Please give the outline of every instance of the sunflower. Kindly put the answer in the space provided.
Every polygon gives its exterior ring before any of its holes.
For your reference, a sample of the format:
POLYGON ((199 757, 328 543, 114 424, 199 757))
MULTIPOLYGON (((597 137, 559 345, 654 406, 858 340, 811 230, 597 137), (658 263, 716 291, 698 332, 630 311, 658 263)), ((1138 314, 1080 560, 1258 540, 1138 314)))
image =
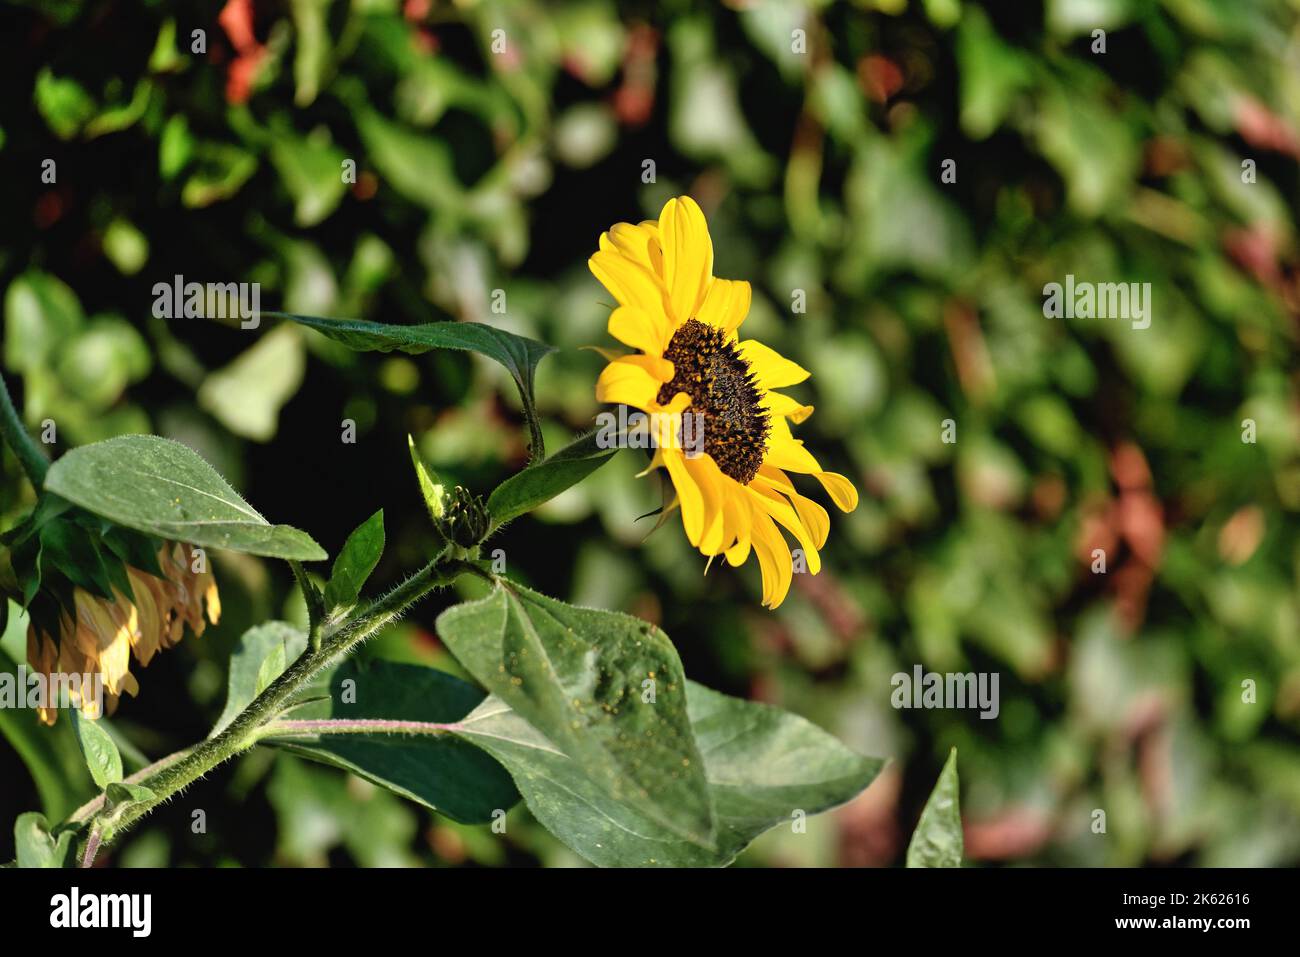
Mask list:
MULTIPOLYGON (((47 677, 47 687, 56 688, 55 676, 98 675, 102 681, 107 713, 112 714, 122 693, 136 695, 139 685, 129 669, 131 654, 144 667, 160 649, 172 647, 181 640, 185 623, 199 637, 205 630, 204 610, 208 621, 216 625, 220 616, 220 599, 213 575, 205 567, 198 571, 191 546, 181 543, 165 543, 156 556, 163 578, 127 565, 126 574, 133 594, 128 597, 115 587, 111 601, 78 587, 72 591, 75 615, 65 611, 60 615, 54 636, 33 621, 27 629, 27 653, 30 666, 47 677)), ((73 702, 86 718, 100 718, 99 702, 75 693, 73 702)), ((56 718, 55 701, 49 701, 37 712, 43 724, 52 725, 56 718)))
POLYGON ((713 277, 713 247, 703 212, 690 197, 669 199, 657 221, 616 224, 599 238, 599 250, 588 260, 591 271, 619 303, 609 318, 608 332, 638 352, 612 358, 596 383, 598 401, 627 405, 647 413, 658 426, 653 459, 646 472, 663 467, 673 483, 687 540, 707 558, 723 555, 734 568, 744 563, 753 549, 760 565, 764 606, 777 608, 789 592, 794 564, 783 529, 796 539, 811 573, 820 571, 819 552, 829 533, 829 515, 821 505, 797 492, 788 473, 814 476, 841 511, 852 511, 858 503, 858 491, 845 476, 824 470, 789 427, 807 420, 813 409, 776 390, 803 382, 810 373, 757 340, 740 340, 738 333, 752 303, 749 283, 713 277), (683 431, 663 428, 662 423, 678 421, 688 410, 702 420, 702 448, 679 440, 683 431))

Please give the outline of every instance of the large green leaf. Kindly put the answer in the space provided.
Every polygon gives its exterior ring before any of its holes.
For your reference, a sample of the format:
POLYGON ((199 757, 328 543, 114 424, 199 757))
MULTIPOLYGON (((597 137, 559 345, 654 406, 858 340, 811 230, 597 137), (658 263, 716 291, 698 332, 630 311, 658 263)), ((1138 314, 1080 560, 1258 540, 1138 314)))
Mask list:
POLYGON ((321 560, 328 556, 306 533, 286 525, 271 525, 230 487, 214 468, 186 445, 156 436, 128 435, 73 449, 56 461, 47 473, 45 488, 89 511, 127 527, 169 539, 271 557, 302 560, 321 560))
POLYGON ((715 827, 711 796, 686 711, 685 678, 676 652, 664 632, 633 616, 571 606, 501 579, 489 597, 453 607, 438 617, 438 634, 469 672, 573 760, 574 772, 595 783, 606 794, 679 837, 708 848, 714 847, 715 827))
POLYGON ((884 762, 853 753, 832 736, 806 720, 773 707, 727 696, 687 681, 688 710, 717 814, 717 843, 712 851, 683 840, 635 809, 614 800, 571 759, 499 699, 491 697, 461 723, 457 733, 483 747, 509 768, 532 813, 552 832, 583 857, 601 866, 724 866, 756 837, 770 828, 842 804, 871 784, 884 762))
POLYGON ((273 681, 306 650, 308 639, 304 632, 283 621, 270 621, 250 628, 241 636, 239 644, 230 658, 226 704, 210 735, 217 735, 273 681))
POLYGON ((418 354, 434 349, 450 349, 476 352, 494 359, 508 370, 518 389, 531 432, 534 458, 544 454, 534 397, 534 376, 537 365, 555 347, 484 324, 469 322, 442 322, 413 325, 393 325, 360 320, 343 320, 265 311, 264 315, 281 316, 318 331, 352 349, 359 351, 401 351, 408 354, 418 354))
POLYGON ((598 445, 599 432, 593 432, 580 438, 543 461, 528 467, 502 482, 489 496, 487 505, 493 525, 501 525, 553 498, 578 482, 607 462, 618 448, 598 445))
POLYGON ((952 748, 934 789, 925 806, 908 848, 907 867, 961 867, 964 844, 959 805, 959 783, 956 762, 956 749, 952 748))
POLYGON ((492 820, 494 812, 510 809, 520 798, 507 772, 489 755, 440 728, 462 718, 483 701, 483 692, 458 678, 428 667, 377 660, 361 665, 351 659, 314 683, 313 699, 290 712, 280 724, 283 734, 267 741, 352 772, 464 823, 482 823, 492 820))

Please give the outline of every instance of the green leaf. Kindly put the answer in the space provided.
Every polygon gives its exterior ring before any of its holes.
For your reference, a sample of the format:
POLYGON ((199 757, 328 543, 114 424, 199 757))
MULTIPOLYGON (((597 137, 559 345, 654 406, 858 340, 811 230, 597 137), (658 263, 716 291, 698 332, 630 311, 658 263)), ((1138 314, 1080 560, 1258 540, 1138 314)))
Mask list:
POLYGON ((52 366, 56 351, 75 336, 84 323, 82 309, 77 297, 68 286, 54 276, 36 271, 29 271, 12 280, 5 294, 5 327, 4 358, 7 369, 26 374, 52 366))
POLYGON ((346 191, 347 185, 342 174, 345 156, 343 152, 330 144, 311 137, 294 137, 279 133, 272 143, 269 155, 280 176, 281 181, 295 201, 295 221, 299 226, 308 227, 314 226, 326 219, 335 210, 346 191))
POLYGON ((963 130, 971 138, 981 140, 991 135, 1001 124, 1022 92, 1032 89, 1034 80, 1031 59, 1015 47, 1002 41, 979 7, 967 7, 958 32, 955 51, 960 69, 960 122, 963 130))
POLYGON ((125 592, 129 591, 129 582, 124 578, 125 572, 120 563, 102 553, 90 533, 75 522, 59 517, 45 523, 40 529, 41 561, 46 570, 52 565, 71 582, 92 593, 109 600, 114 598, 112 589, 115 585, 125 592))
POLYGON ((441 728, 462 718, 483 700, 483 691, 448 674, 422 666, 375 660, 362 665, 350 660, 314 683, 320 697, 293 710, 281 723, 286 733, 265 741, 344 769, 466 824, 492 821, 494 812, 510 808, 520 799, 508 773, 489 755, 441 728), (386 722, 391 726, 370 731, 357 722, 386 722))
POLYGON ((335 560, 330 580, 325 586, 324 597, 327 610, 355 605, 361 589, 379 561, 384 548, 385 540, 382 508, 351 533, 335 560))
POLYGON ((224 143, 200 143, 192 151, 197 164, 182 188, 181 198, 184 205, 191 208, 201 208, 233 196, 257 170, 258 162, 256 155, 238 146, 224 143))
POLYGON ((956 749, 952 748, 934 789, 923 810, 907 852, 907 867, 961 867, 963 852, 963 835, 959 804, 959 782, 956 761, 956 749))
POLYGON ((286 622, 271 621, 250 628, 241 636, 238 646, 230 657, 227 700, 222 713, 209 736, 217 735, 273 681, 306 650, 308 639, 304 633, 286 622))
POLYGON ((66 140, 72 138, 84 124, 92 118, 96 110, 95 101, 78 81, 69 77, 57 77, 45 66, 37 76, 34 91, 34 99, 37 107, 50 129, 60 138, 66 140))
POLYGON ((389 352, 397 350, 409 354, 419 354, 438 348, 477 352, 495 360, 507 369, 518 388, 525 414, 529 422, 534 456, 539 458, 544 452, 534 398, 534 373, 542 358, 556 350, 552 346, 480 323, 466 322, 441 322, 413 325, 392 325, 360 320, 342 320, 264 311, 264 315, 278 315, 316 330, 354 350, 389 352))
MULTIPOLYGON (((291 0, 290 7, 294 23, 297 46, 294 67, 296 89, 294 101, 297 107, 309 106, 315 99, 331 60, 330 37, 327 21, 329 0, 291 0)), ((335 169, 335 179, 342 179, 337 174, 337 163, 335 169)))
POLYGON ((281 408, 297 391, 302 381, 305 365, 302 333, 289 325, 270 331, 225 367, 209 374, 200 386, 197 395, 198 405, 212 414, 228 429, 238 435, 261 442, 268 442, 275 436, 281 408))
POLYGON ((50 831, 44 816, 37 812, 28 812, 17 816, 14 829, 17 863, 21 868, 57 868, 70 866, 73 841, 73 832, 64 830, 56 838, 50 831))
POLYGON ((93 779, 98 787, 106 788, 111 784, 121 781, 123 776, 123 768, 122 759, 117 747, 109 733, 95 721, 85 718, 79 710, 73 708, 72 719, 78 742, 84 759, 93 779))
POLYGON ((602 432, 593 432, 580 438, 543 461, 528 467, 502 482, 489 496, 487 505, 494 526, 501 525, 535 508, 576 484, 608 461, 618 449, 601 439, 602 432))
POLYGON ((595 782, 602 792, 680 837, 710 849, 716 836, 712 800, 686 711, 685 680, 677 653, 662 630, 629 615, 574 607, 500 579, 488 598, 455 606, 438 617, 438 633, 465 669, 573 760, 575 772, 595 782))
POLYGON ((286 525, 272 525, 243 500, 207 462, 184 444, 154 436, 128 435, 73 449, 56 461, 47 474, 45 488, 90 511, 130 528, 169 539, 270 557, 320 561, 328 556, 306 533, 286 525))
POLYGON ((413 438, 408 433, 408 446, 411 459, 426 507, 435 527, 444 515, 444 498, 447 488, 439 481, 435 481, 435 477, 425 465, 415 445, 413 438))
POLYGON ((468 196, 456 176, 451 146, 446 141, 413 130, 387 119, 362 103, 355 111, 357 127, 367 156, 393 190, 408 200, 433 212, 458 212, 468 196))
POLYGON ((509 769, 534 816, 577 853, 600 866, 726 866, 758 835, 769 828, 829 809, 853 798, 873 781, 884 762, 853 753, 832 736, 806 720, 770 706, 730 697, 687 681, 688 711, 716 810, 718 827, 716 849, 709 850, 685 841, 629 806, 615 801, 579 769, 571 759, 501 701, 491 697, 461 723, 460 735, 489 751, 509 769))

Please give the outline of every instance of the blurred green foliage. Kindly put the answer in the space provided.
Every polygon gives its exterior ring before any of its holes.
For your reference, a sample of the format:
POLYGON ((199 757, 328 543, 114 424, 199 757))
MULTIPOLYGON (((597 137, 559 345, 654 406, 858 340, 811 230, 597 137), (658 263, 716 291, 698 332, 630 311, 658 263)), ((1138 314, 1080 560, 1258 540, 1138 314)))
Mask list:
MULTIPOLYGON (((483 492, 526 461, 518 400, 503 369, 466 355, 380 356, 351 353, 306 329, 150 318, 154 282, 260 281, 264 308, 395 322, 485 321, 562 347, 540 370, 537 392, 552 449, 592 423, 603 333, 608 303, 584 266, 602 228, 655 215, 666 197, 690 191, 710 216, 719 275, 755 284, 749 330, 814 372, 799 396, 818 410, 798 435, 865 490, 861 508, 836 522, 821 576, 801 576, 779 613, 759 610, 757 568, 704 570, 675 526, 646 537, 660 492, 629 452, 500 538, 511 575, 574 602, 631 611, 662 623, 698 681, 783 704, 894 766, 847 809, 762 838, 742 863, 896 864, 950 747, 959 747, 968 860, 1084 865, 1189 864, 1278 865, 1300 862, 1300 407, 1296 369, 1300 18, 1289 0, 1052 0, 1040 5, 931 0, 696 3, 236 0, 226 4, 58 0, 9 11, 0 106, 5 371, 21 388, 30 425, 53 419, 60 449, 123 432, 153 431, 192 443, 264 512, 309 531, 333 554, 353 526, 382 505, 391 542, 374 580, 396 581, 432 543, 403 436, 449 481, 483 492), (930 670, 1000 672, 1001 715, 892 709, 889 678, 919 662, 930 670), (1042 287, 1065 279, 1152 284, 1152 324, 1045 317, 1042 287), (357 444, 339 443, 343 419, 357 422, 357 444)), ((334 864, 576 863, 517 808, 506 836, 448 823, 367 784, 287 756, 253 753, 135 831, 111 863, 334 864), (207 833, 191 833, 190 804, 207 808, 207 833)), ((304 612, 283 569, 242 556, 218 556, 223 626, 155 661, 113 722, 115 733, 152 757, 198 739, 219 709, 229 648, 248 624, 304 612)), ((13 751, 0 748, 4 819, 47 800, 57 774, 85 794, 61 726, 33 784, 13 751)), ((431 635, 432 606, 367 650, 456 669, 431 635)), ((7 458, 2 522, 12 526, 32 501, 7 458)))

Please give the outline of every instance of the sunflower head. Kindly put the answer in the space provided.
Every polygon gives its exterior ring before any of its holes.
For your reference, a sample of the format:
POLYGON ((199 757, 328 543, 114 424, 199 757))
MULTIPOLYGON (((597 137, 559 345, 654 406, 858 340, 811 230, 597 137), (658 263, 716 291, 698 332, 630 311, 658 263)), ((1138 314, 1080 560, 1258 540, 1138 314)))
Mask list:
POLYGON ((810 373, 757 340, 742 340, 737 333, 749 310, 752 292, 747 282, 713 277, 713 247, 703 213, 691 197, 679 197, 666 203, 658 220, 617 224, 600 236, 599 249, 588 261, 592 272, 618 302, 609 319, 609 333, 635 351, 612 360, 599 377, 597 400, 628 405, 649 414, 653 421, 679 422, 687 410, 698 418, 702 441, 685 442, 680 428, 651 430, 659 437, 650 469, 664 468, 673 484, 687 539, 705 556, 723 555, 732 566, 740 566, 752 552, 757 556, 763 580, 763 605, 776 608, 789 592, 794 566, 786 532, 796 540, 811 574, 820 571, 820 551, 830 530, 827 510, 795 489, 789 473, 814 476, 841 510, 850 512, 858 503, 857 489, 844 476, 824 470, 789 429, 814 411, 777 390, 803 382, 810 373))

